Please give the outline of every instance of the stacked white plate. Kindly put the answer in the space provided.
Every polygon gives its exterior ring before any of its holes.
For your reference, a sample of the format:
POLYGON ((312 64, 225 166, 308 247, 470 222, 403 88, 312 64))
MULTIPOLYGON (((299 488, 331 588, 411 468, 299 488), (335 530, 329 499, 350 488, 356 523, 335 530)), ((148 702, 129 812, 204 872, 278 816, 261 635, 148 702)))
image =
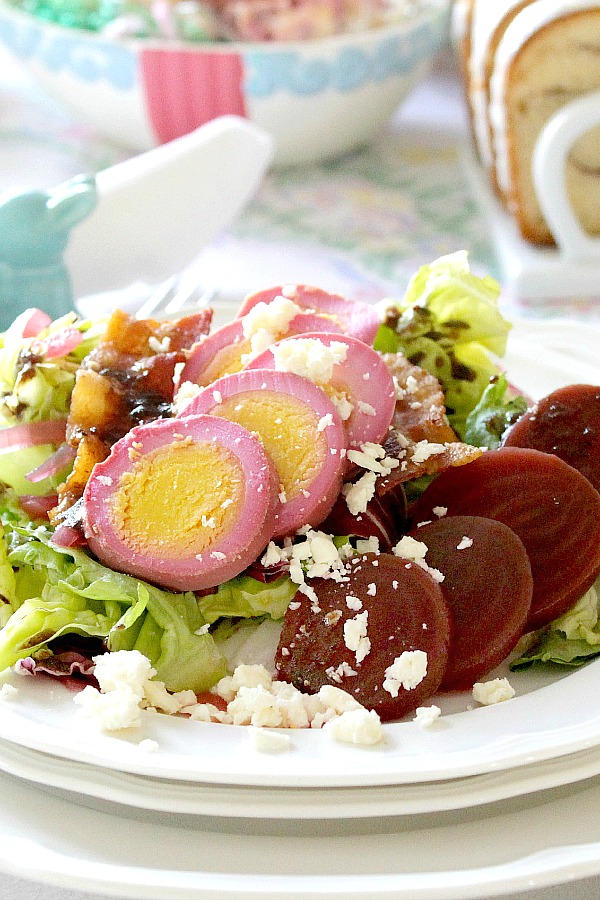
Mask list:
MULTIPOLYGON (((17 693, 5 692, 0 708, 0 848, 0 868, 44 882, 123 897, 230 898, 418 898, 422 900, 485 897, 600 873, 600 828, 596 823, 600 792, 600 708, 596 702, 600 660, 575 671, 510 673, 517 697, 492 707, 478 707, 468 694, 436 698, 444 714, 428 729, 410 720, 385 726, 386 743, 373 749, 342 745, 318 730, 293 730, 289 749, 279 753, 258 752, 250 741, 248 729, 146 714, 142 727, 119 735, 99 733, 77 715, 72 692, 46 680, 11 674, 17 693)), ((513 382, 535 397, 572 382, 600 383, 599 331, 587 325, 558 320, 516 323, 506 363, 513 382)))

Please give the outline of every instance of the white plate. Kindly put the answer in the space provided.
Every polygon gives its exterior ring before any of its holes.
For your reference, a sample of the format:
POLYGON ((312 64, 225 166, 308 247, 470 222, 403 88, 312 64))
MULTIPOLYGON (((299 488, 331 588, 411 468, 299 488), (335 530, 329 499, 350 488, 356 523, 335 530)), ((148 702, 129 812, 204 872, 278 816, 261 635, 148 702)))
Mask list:
POLYGON ((403 785, 368 786, 344 788, 279 788, 208 784, 147 778, 66 760, 0 741, 0 771, 33 783, 66 792, 76 802, 113 813, 123 807, 188 816, 207 816, 231 819, 345 820, 392 816, 411 816, 471 808, 539 792, 589 779, 600 774, 600 753, 597 748, 517 768, 446 781, 403 785))
MULTIPOLYGON (((0 709, 0 739, 58 756, 106 768, 161 778, 217 784, 281 787, 350 787, 405 784, 453 779, 513 768, 581 751, 600 744, 600 709, 589 700, 595 695, 600 669, 600 660, 563 677, 534 670, 509 676, 518 693, 514 700, 492 707, 472 709, 469 694, 439 699, 446 715, 433 727, 425 730, 411 721, 387 725, 385 744, 369 749, 335 743, 324 732, 299 729, 291 733, 291 750, 276 755, 252 750, 247 729, 146 714, 142 727, 120 735, 96 733, 77 716, 71 695, 64 687, 26 676, 11 676, 20 692, 0 709), (140 743, 146 737, 158 742, 158 751, 149 754, 140 743)), ((513 380, 534 397, 572 381, 600 382, 600 370, 596 364, 600 330, 574 323, 522 321, 516 324, 506 364, 513 380)))
POLYGON ((371 819, 358 822, 304 822, 192 819, 139 812, 123 817, 78 805, 0 774, 0 870, 62 888, 101 892, 105 895, 150 900, 301 900, 467 900, 538 888, 600 873, 599 780, 576 789, 565 789, 469 811, 425 817, 371 819))

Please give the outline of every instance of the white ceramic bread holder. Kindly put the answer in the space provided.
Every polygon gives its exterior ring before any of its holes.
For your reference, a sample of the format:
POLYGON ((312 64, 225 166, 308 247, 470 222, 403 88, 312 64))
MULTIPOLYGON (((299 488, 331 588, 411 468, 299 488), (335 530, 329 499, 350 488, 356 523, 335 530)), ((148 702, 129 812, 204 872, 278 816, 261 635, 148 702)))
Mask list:
POLYGON ((600 297, 600 238, 593 237, 584 231, 574 213, 568 196, 566 180, 566 165, 569 152, 578 138, 600 123, 600 90, 585 95, 564 106, 548 121, 537 141, 532 162, 534 183, 541 209, 555 240, 557 249, 552 257, 546 259, 546 273, 548 296, 568 296, 600 297))

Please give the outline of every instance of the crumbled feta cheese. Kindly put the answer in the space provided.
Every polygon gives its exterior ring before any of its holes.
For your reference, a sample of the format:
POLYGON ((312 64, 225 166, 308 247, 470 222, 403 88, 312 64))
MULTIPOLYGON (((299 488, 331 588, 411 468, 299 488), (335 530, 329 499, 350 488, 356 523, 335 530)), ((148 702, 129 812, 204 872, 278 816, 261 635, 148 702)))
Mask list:
POLYGON ((333 425, 333 417, 331 413, 327 413, 326 415, 322 416, 317 424, 317 431, 320 432, 329 426, 333 425))
POLYGON ((277 337, 286 333, 290 323, 302 309, 290 299, 282 296, 277 296, 269 303, 261 302, 257 304, 242 317, 242 328, 244 337, 250 340, 251 355, 256 355, 269 347, 276 341, 277 337))
MULTIPOLYGON (((343 485, 342 492, 349 510, 353 516, 366 511, 368 503, 374 495, 375 491, 376 476, 374 472, 367 471, 357 482, 343 485)), ((350 458, 350 452, 347 457, 350 458)))
POLYGON ((349 460, 355 463, 361 467, 378 474, 385 475, 389 474, 392 469, 398 467, 399 463, 398 459, 386 455, 385 450, 381 445, 371 442, 366 442, 360 446, 360 450, 349 450, 347 455, 349 460))
POLYGON ((411 536, 405 535, 401 539, 393 548, 393 552, 396 556, 410 560, 428 572, 435 581, 440 582, 444 581, 444 576, 438 569, 431 567, 426 563, 425 558, 428 548, 426 544, 417 540, 411 536))
POLYGON ((329 679, 339 685, 345 677, 357 676, 357 673, 345 660, 336 667, 331 666, 326 669, 325 673, 329 679))
POLYGON ((438 455, 446 451, 446 444, 430 442, 426 440, 418 441, 413 448, 411 457, 413 462, 417 464, 425 461, 434 455, 438 455))
POLYGON ((323 685, 319 690, 317 696, 324 706, 330 709, 337 715, 350 710, 357 710, 363 708, 361 704, 349 693, 332 685, 323 685))
POLYGON ((333 341, 328 345, 317 338, 291 338, 271 348, 275 363, 275 370, 295 373, 312 381, 317 384, 322 385, 330 383, 333 375, 333 369, 335 365, 345 361, 347 354, 347 345, 340 341, 333 341))
POLYGON ((171 345, 171 340, 169 336, 165 336, 159 341, 157 337, 153 335, 151 335, 148 340, 148 344, 150 349, 155 353, 168 353, 171 345))
POLYGON ((141 723, 141 716, 140 697, 128 686, 122 684, 104 693, 89 685, 74 697, 74 702, 81 707, 81 713, 102 730, 109 731, 139 727, 141 723))
POLYGON ((364 401, 359 400, 358 405, 359 410, 364 414, 371 417, 375 417, 377 414, 376 409, 370 404, 364 401))
POLYGON ((351 619, 346 620, 344 624, 344 642, 347 648, 355 653, 357 663, 362 662, 370 652, 371 646, 371 642, 367 635, 368 617, 368 611, 366 610, 351 619))
POLYGON ((122 650, 93 657, 94 667, 94 675, 103 693, 114 691, 121 687, 128 687, 139 699, 143 698, 146 681, 153 677, 156 673, 147 657, 136 650, 122 650))
POLYGON ((188 690, 169 694, 163 682, 148 680, 145 685, 144 690, 144 702, 156 709, 163 711, 169 714, 174 714, 180 711, 184 707, 192 705, 196 703, 196 695, 192 690, 188 690))
POLYGON ((275 753, 287 750, 291 747, 291 741, 289 735, 250 725, 248 729, 251 742, 253 747, 260 752, 275 753))
POLYGON ((433 507, 433 513, 439 518, 443 517, 447 514, 448 510, 447 507, 439 506, 435 506, 437 507, 433 507))
POLYGON ((361 554, 371 553, 378 554, 380 553, 379 545, 379 541, 376 536, 372 536, 366 539, 360 539, 356 541, 356 548, 358 553, 361 554))
POLYGON ((182 383, 176 393, 173 401, 174 413, 179 415, 185 408, 203 389, 202 387, 192 382, 187 381, 182 383))
POLYGON ((407 393, 412 394, 418 392, 418 383, 416 379, 413 375, 409 374, 406 379, 405 384, 405 388, 407 393))
POLYGON ((330 393, 330 399, 337 411, 340 417, 343 422, 347 421, 350 417, 354 409, 353 405, 346 394, 342 391, 338 391, 330 393))
POLYGON ((347 606, 350 610, 357 611, 361 610, 363 606, 363 602, 358 598, 351 595, 346 595, 346 602, 347 606))
POLYGON ((347 711, 325 723, 323 727, 324 731, 337 741, 359 745, 370 746, 380 743, 384 738, 383 728, 379 717, 374 710, 368 711, 363 708, 347 711))
POLYGON ((242 664, 237 666, 233 674, 224 677, 211 689, 211 693, 215 694, 228 702, 232 700, 238 691, 243 687, 256 687, 260 685, 266 690, 270 688, 272 681, 271 675, 263 665, 248 665, 242 664))
POLYGON ((159 748, 159 744, 155 740, 149 739, 144 739, 138 743, 138 748, 145 753, 150 753, 157 752, 159 748))
POLYGON ((403 651, 385 671, 385 677, 382 687, 393 697, 397 697, 400 686, 407 690, 414 690, 423 680, 427 673, 427 654, 421 650, 403 651))
POLYGON ((456 549, 461 550, 469 548, 473 545, 473 540, 467 536, 463 536, 461 540, 458 544, 456 549))
POLYGON ((441 715, 441 708, 435 705, 432 705, 424 707, 418 707, 415 711, 414 721, 420 726, 424 728, 430 727, 441 715))
POLYGON ((507 678, 498 678, 485 682, 478 682, 473 685, 472 694, 474 700, 483 705, 491 705, 508 700, 514 697, 516 692, 509 682, 507 678))

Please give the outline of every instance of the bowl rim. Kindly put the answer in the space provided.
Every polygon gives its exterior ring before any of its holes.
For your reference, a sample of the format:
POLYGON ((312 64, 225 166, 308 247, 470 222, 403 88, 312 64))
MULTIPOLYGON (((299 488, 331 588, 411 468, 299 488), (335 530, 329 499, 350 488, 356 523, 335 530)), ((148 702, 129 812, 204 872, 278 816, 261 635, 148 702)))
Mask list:
POLYGON ((136 51, 145 50, 186 51, 197 53, 210 53, 239 54, 264 53, 273 54, 279 52, 321 49, 325 51, 355 45, 370 45, 384 39, 408 34, 424 23, 438 23, 441 29, 445 18, 450 12, 452 0, 417 0, 418 5, 415 11, 394 22, 359 31, 350 31, 311 40, 249 42, 237 41, 216 41, 198 42, 160 38, 118 37, 105 35, 101 32, 71 27, 39 17, 5 0, 0 0, 0 14, 7 14, 18 20, 37 23, 44 29, 63 35, 76 36, 80 39, 136 51))

